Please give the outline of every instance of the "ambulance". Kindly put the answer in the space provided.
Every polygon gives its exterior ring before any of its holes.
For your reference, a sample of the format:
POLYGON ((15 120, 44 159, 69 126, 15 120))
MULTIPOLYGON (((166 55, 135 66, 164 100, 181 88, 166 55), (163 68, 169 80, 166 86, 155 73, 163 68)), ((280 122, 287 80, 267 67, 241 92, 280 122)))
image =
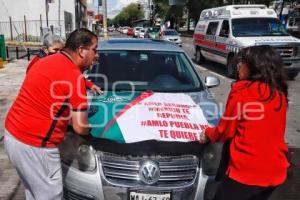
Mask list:
POLYGON ((265 5, 230 5, 228 6, 220 7, 203 10, 200 15, 200 17, 194 32, 193 41, 195 48, 195 60, 199 63, 204 63, 205 60, 210 60, 225 65, 227 68, 227 75, 232 78, 236 78, 237 72, 236 62, 234 56, 243 48, 256 45, 270 45, 276 48, 283 60, 285 67, 290 78, 296 77, 300 69, 300 40, 288 34, 284 26, 277 18, 275 11, 266 7, 265 5))

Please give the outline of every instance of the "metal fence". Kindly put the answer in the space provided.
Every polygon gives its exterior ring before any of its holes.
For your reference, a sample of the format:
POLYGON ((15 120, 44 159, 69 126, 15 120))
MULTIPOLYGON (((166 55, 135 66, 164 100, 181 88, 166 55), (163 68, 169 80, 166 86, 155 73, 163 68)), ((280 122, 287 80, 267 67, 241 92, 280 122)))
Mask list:
POLYGON ((30 47, 30 48, 22 46, 16 46, 14 47, 6 46, 6 50, 7 58, 8 60, 19 59, 27 59, 28 61, 30 60, 32 56, 36 55, 38 53, 39 49, 38 47, 30 47))
POLYGON ((41 40, 42 35, 46 33, 47 32, 52 31, 54 35, 55 34, 60 36, 65 39, 65 29, 64 22, 62 19, 61 21, 55 20, 48 20, 49 28, 44 25, 46 25, 46 21, 36 20, 26 20, 24 17, 24 21, 16 21, 0 22, 0 34, 4 34, 6 40, 21 42, 40 42, 41 40))

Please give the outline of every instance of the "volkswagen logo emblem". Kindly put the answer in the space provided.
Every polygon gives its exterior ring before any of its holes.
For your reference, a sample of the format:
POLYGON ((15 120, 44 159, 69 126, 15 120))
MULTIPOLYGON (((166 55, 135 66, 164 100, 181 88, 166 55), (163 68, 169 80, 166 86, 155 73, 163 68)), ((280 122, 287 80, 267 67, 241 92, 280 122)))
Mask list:
POLYGON ((159 180, 160 176, 160 172, 158 164, 150 160, 146 160, 148 161, 144 161, 141 165, 139 172, 140 179, 145 183, 150 185, 155 183, 159 180))

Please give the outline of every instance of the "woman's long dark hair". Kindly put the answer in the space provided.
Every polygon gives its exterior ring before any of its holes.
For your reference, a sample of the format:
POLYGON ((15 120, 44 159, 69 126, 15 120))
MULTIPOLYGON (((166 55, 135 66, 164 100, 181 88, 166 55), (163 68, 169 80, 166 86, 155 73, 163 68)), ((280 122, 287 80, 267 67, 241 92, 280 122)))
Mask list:
POLYGON ((284 69, 283 64, 281 57, 276 50, 276 49, 268 45, 261 45, 259 46, 253 46, 242 49, 237 55, 238 62, 244 63, 248 66, 250 74, 249 75, 248 80, 252 82, 258 81, 262 83, 266 83, 270 88, 270 96, 266 99, 273 99, 276 90, 283 94, 287 100, 288 92, 287 77, 284 69))

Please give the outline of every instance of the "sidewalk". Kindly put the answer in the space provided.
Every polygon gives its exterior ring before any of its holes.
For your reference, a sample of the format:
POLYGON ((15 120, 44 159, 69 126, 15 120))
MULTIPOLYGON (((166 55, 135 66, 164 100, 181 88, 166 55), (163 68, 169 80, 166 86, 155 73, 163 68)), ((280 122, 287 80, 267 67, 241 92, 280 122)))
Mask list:
POLYGON ((0 199, 7 200, 20 200, 24 199, 24 188, 14 168, 9 161, 4 151, 3 137, 4 129, 4 120, 8 109, 18 93, 20 87, 23 81, 28 63, 28 60, 15 60, 5 65, 4 69, 0 69, 0 131, 0 183, 1 181, 0 190, 0 199))
POLYGON ((26 60, 15 60, 11 62, 7 64, 6 64, 4 68, 0 69, 0 122, 0 141, 2 140, 4 129, 4 121, 6 113, 10 106, 13 101, 18 93, 20 87, 23 81, 28 63, 28 61, 26 60))

